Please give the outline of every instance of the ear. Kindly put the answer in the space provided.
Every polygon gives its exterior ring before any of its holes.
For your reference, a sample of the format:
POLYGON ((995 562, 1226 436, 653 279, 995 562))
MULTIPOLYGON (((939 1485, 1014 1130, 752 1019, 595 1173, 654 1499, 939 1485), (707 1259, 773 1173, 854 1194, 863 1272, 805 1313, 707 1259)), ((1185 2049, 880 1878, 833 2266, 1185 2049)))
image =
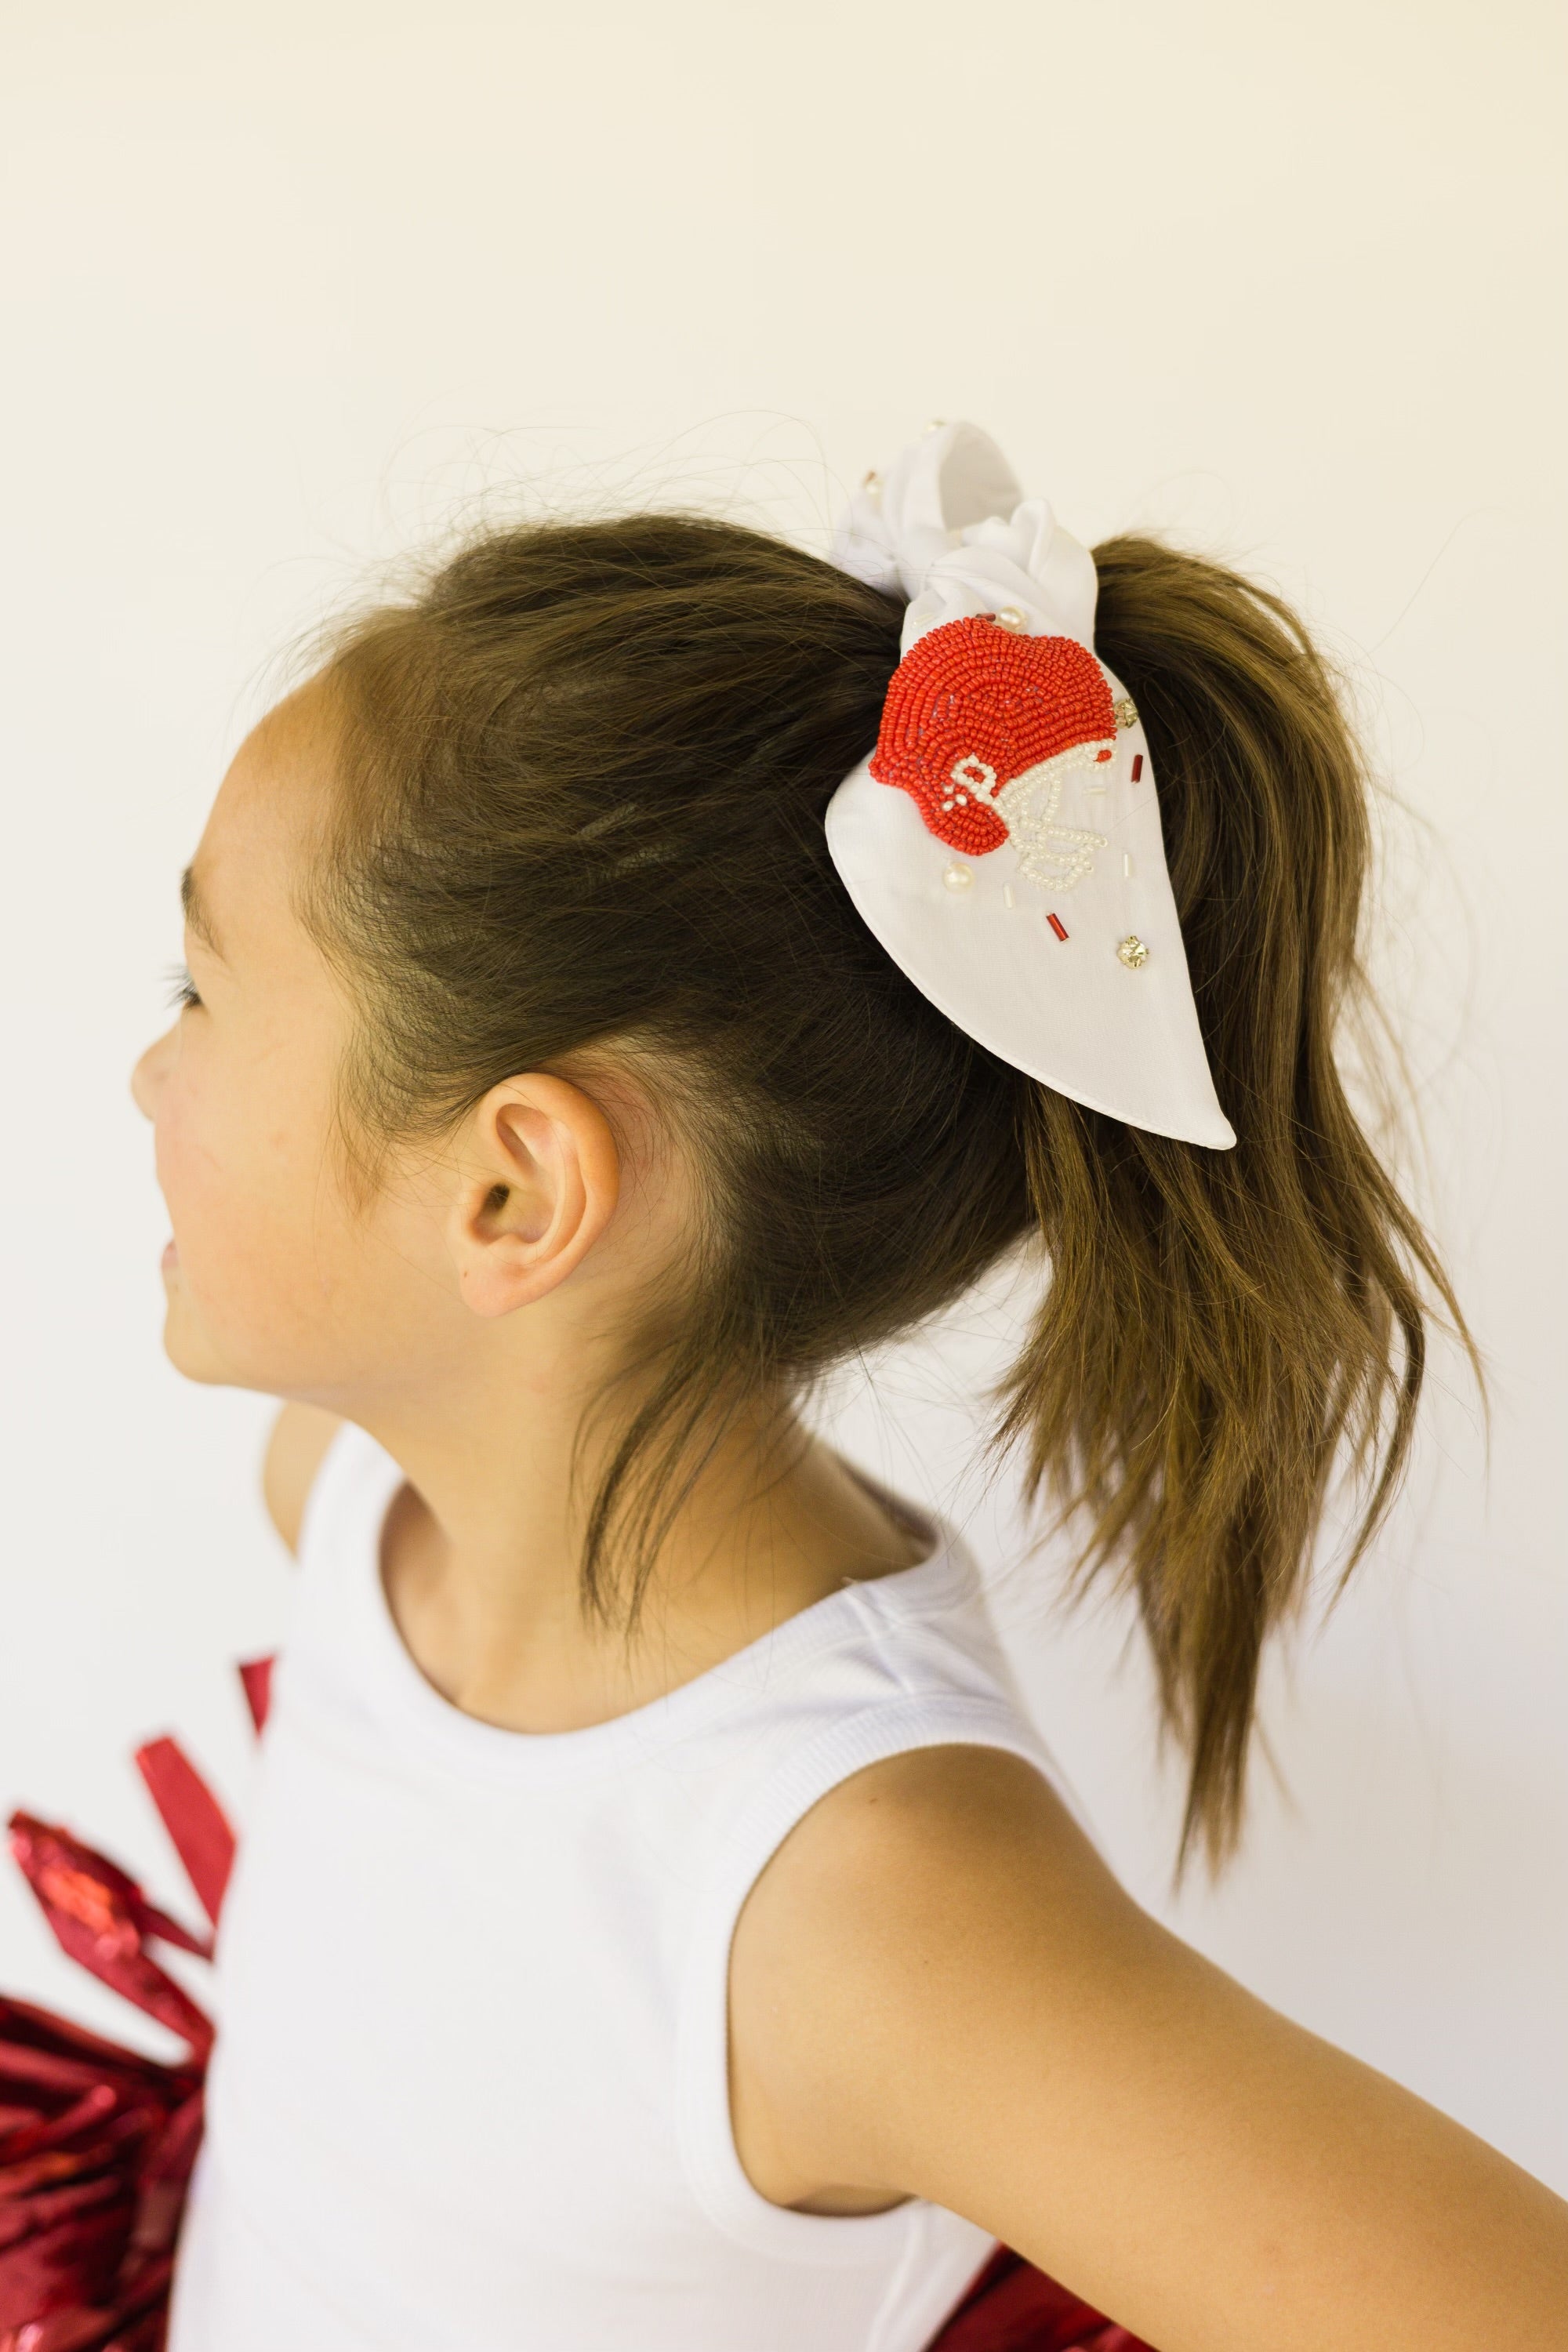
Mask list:
POLYGON ((619 1195, 619 1154, 605 1115, 582 1090, 563 1079, 534 1073, 492 1087, 473 1113, 460 1148, 458 1186, 447 1226, 447 1240, 465 1301, 477 1315, 498 1318, 542 1298, 566 1279, 605 1230, 619 1195))

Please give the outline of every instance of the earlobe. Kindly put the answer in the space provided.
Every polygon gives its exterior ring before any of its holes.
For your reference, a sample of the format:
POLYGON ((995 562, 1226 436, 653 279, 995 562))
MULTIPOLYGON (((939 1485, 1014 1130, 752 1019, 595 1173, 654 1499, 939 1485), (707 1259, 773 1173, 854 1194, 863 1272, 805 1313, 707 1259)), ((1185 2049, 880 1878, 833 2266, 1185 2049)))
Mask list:
POLYGON ((492 1089, 474 1111, 460 1153, 458 1184, 448 1228, 448 1240, 463 1298, 474 1312, 488 1318, 501 1316, 545 1297, 573 1273, 605 1230, 616 1206, 619 1185, 619 1154, 606 1117, 582 1089, 563 1079, 540 1074, 519 1077, 492 1089))

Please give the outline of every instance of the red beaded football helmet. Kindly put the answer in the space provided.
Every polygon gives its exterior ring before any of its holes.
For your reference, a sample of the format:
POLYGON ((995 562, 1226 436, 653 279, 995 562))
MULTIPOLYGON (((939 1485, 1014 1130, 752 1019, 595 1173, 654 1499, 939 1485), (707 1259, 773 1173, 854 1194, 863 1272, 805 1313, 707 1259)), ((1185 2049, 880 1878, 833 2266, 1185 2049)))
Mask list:
POLYGON ((1114 755, 1117 721, 1110 683, 1094 655, 1071 636, 1016 635, 991 615, 956 619, 922 635, 901 662, 889 685, 870 775, 910 793, 931 834, 970 857, 985 856, 1012 839, 1026 877, 1061 889, 1082 878, 1103 835, 1057 822, 1063 780, 1069 770, 1110 762, 1114 755))

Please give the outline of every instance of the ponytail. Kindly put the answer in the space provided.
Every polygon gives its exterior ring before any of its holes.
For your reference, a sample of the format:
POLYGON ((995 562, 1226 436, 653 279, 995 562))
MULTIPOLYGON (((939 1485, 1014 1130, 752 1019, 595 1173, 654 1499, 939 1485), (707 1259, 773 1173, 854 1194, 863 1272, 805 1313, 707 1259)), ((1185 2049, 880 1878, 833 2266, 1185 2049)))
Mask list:
POLYGON ((1459 1320, 1441 1268, 1352 1116, 1334 1063, 1334 1029, 1352 988, 1369 841, 1365 779, 1322 665, 1285 608, 1226 571, 1136 538, 1100 548, 1099 650, 1134 697, 1152 750, 1172 877, 1211 1066, 1239 1144, 1215 1153, 1134 1130, 1047 1091, 977 1045, 912 987, 858 916, 828 857, 823 816, 839 782, 872 747, 900 649, 903 603, 795 548, 723 522, 659 514, 480 535, 407 603, 376 607, 335 635, 324 675, 340 719, 340 809, 303 910, 362 1000, 343 1099, 355 1144, 444 1130, 510 1075, 615 1055, 685 1149, 701 1194, 701 1228, 678 1297, 652 1307, 615 1398, 616 1439, 583 1517, 583 1602, 632 1627, 665 1537, 728 1415, 787 1402, 835 1361, 917 1327, 1031 1234, 1044 1238, 1053 1276, 1036 1333, 1006 1385, 1002 1435, 1023 1448, 1032 1486, 1088 1509, 1087 1571, 1122 1570, 1142 1607, 1166 1711, 1193 1759, 1184 1841, 1220 1856, 1235 1843, 1262 1643, 1302 1591, 1331 1474, 1347 1452, 1372 1479, 1354 1550, 1364 1549, 1407 1456, 1423 1364, 1423 1285, 1459 1320))
POLYGON ((1029 1190, 1053 1276, 1034 1333, 1007 1381, 1002 1438, 1023 1446, 1031 1492, 1046 1488, 1088 1513, 1084 1575, 1112 1570, 1132 1590, 1151 1646, 1163 1713, 1191 1758, 1181 1853, 1199 1841, 1216 1864, 1236 1843, 1263 1643, 1302 1599, 1330 1479, 1347 1459, 1366 1480, 1346 1575, 1379 1526, 1408 1456, 1426 1356, 1423 1286, 1468 1335, 1432 1244, 1374 1155, 1348 1102, 1333 1050, 1342 1013, 1359 985, 1358 929, 1370 852, 1367 780, 1323 663, 1286 606, 1233 573, 1143 538, 1123 537, 1099 547, 1098 650, 1134 695, 1153 751, 1172 881, 1216 1088, 1239 1136, 1234 1152, 1207 1152, 1125 1127, 1037 1087, 1025 1104, 1022 1138, 1029 1190))

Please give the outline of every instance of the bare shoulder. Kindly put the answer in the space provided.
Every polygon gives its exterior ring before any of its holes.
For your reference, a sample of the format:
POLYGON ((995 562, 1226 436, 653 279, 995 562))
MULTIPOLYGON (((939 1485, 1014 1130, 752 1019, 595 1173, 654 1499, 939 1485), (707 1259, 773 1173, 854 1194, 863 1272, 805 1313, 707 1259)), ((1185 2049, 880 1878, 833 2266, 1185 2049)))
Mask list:
POLYGON ((1003 2006, 1030 2012, 1037 2028, 1052 2009, 1071 2010, 1076 1982, 1132 1955, 1158 1929, 1119 1885, 1043 1773, 1007 1750, 945 1745, 903 1753, 854 1774, 820 1801, 784 1840, 752 1887, 737 1925, 731 1961, 731 2094, 736 2143, 754 2186, 776 2202, 832 2210, 861 2210, 879 2182, 890 2198, 911 2185, 866 2117, 889 2116, 895 2079, 910 2074, 910 2047, 957 2055, 966 2043, 964 2022, 1003 2006), (837 2196, 833 2184, 855 2184, 866 2196, 837 2196))
POLYGON ((973 1745, 943 1745, 903 1752, 851 1776, 821 1799, 783 1843, 752 1888, 736 1933, 738 1958, 786 1948, 798 1963, 821 1916, 841 1921, 845 1932, 928 1950, 948 1939, 953 1921, 1047 1905, 1055 1913, 1070 1894, 1073 1905, 1123 1910, 1130 1922, 1143 1916, 1118 1885, 1050 1782, 1028 1761, 1006 1750, 973 1745))
POLYGON ((297 1550, 307 1499, 327 1450, 342 1424, 340 1416, 309 1404, 291 1402, 283 1405, 272 1428, 263 1465, 262 1480, 263 1497, 272 1523, 290 1551, 297 1550))

